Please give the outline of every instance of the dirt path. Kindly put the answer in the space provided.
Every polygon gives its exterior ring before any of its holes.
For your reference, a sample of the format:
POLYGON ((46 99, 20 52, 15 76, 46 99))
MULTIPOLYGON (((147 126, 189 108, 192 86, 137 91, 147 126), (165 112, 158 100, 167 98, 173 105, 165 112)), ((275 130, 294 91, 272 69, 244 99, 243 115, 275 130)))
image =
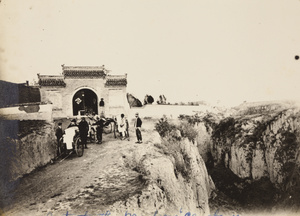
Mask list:
MULTIPOLYGON (((143 187, 139 172, 135 172, 125 165, 124 160, 125 156, 124 153, 132 151, 137 148, 145 148, 148 143, 138 144, 135 143, 134 131, 131 131, 131 141, 115 139, 112 134, 104 135, 104 141, 101 145, 93 143, 89 144, 82 157, 78 157, 74 154, 62 162, 57 161, 23 178, 20 182, 15 192, 12 203, 5 209, 5 215, 66 215, 66 210, 69 209, 69 214, 84 215, 87 210, 89 214, 97 215, 107 210, 106 207, 112 204, 116 201, 125 199, 127 197, 139 192, 143 187)), ((144 141, 151 135, 144 133, 144 141)))

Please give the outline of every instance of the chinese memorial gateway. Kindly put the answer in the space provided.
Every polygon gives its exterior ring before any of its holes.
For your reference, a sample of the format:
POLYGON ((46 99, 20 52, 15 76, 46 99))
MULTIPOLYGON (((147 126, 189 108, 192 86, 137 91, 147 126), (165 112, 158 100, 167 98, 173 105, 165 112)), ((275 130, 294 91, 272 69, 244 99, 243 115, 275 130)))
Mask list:
POLYGON ((99 114, 97 115, 103 114, 106 116, 113 116, 121 113, 125 113, 129 105, 128 105, 126 97, 127 75, 110 75, 108 70, 105 69, 104 66, 66 66, 62 65, 62 75, 42 75, 38 74, 41 97, 41 103, 48 103, 52 104, 53 110, 53 117, 70 117, 80 115, 99 114))

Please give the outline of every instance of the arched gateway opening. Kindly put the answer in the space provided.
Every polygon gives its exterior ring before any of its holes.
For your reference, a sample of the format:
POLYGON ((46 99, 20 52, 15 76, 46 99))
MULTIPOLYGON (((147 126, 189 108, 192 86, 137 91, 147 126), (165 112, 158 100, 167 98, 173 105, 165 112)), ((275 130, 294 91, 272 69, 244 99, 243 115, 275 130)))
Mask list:
POLYGON ((73 105, 73 115, 75 116, 79 114, 79 113, 82 115, 92 114, 93 113, 98 114, 98 110, 97 107, 98 101, 97 96, 92 90, 88 89, 82 89, 78 91, 77 91, 73 97, 72 101, 73 105))

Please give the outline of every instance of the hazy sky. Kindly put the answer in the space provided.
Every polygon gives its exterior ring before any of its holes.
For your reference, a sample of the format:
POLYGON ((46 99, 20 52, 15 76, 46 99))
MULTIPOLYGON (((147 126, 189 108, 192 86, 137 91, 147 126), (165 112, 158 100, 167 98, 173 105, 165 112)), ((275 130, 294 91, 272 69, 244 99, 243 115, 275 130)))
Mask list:
POLYGON ((245 100, 252 101, 286 99, 300 99, 300 59, 296 61, 295 56, 300 54, 300 0, 196 0, 135 0, 106 0, 2 0, 0 7, 0 79, 13 82, 21 82, 37 80, 37 73, 46 74, 61 74, 61 65, 104 65, 115 74, 128 74, 128 91, 142 99, 145 94, 152 94, 155 98, 162 93, 171 101, 203 100, 212 101, 220 100, 227 104, 238 104, 245 100))

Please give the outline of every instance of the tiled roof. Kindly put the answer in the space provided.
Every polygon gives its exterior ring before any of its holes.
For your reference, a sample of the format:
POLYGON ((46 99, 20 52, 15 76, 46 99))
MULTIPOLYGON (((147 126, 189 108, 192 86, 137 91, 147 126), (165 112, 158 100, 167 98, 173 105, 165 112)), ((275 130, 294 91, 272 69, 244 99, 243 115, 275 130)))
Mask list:
POLYGON ((87 78, 89 79, 98 78, 100 77, 106 80, 105 86, 127 86, 127 74, 123 75, 109 75, 108 72, 110 72, 103 67, 105 66, 66 66, 62 65, 63 71, 63 75, 42 75, 38 74, 39 81, 39 85, 42 86, 61 86, 65 87, 66 85, 65 81, 64 80, 68 78, 75 79, 83 79, 87 78))
POLYGON ((127 84, 127 76, 125 75, 117 75, 119 76, 115 75, 115 76, 113 75, 111 76, 107 76, 106 79, 106 86, 126 86, 127 84))
POLYGON ((104 66, 64 66, 63 64, 62 68, 63 70, 63 74, 65 78, 92 78, 101 77, 105 77, 108 71, 108 70, 105 69, 104 66))
POLYGON ((39 80, 39 85, 42 86, 58 86, 65 87, 66 85, 66 83, 64 81, 64 77, 62 76, 56 76, 44 75, 40 75, 38 76, 39 80))

